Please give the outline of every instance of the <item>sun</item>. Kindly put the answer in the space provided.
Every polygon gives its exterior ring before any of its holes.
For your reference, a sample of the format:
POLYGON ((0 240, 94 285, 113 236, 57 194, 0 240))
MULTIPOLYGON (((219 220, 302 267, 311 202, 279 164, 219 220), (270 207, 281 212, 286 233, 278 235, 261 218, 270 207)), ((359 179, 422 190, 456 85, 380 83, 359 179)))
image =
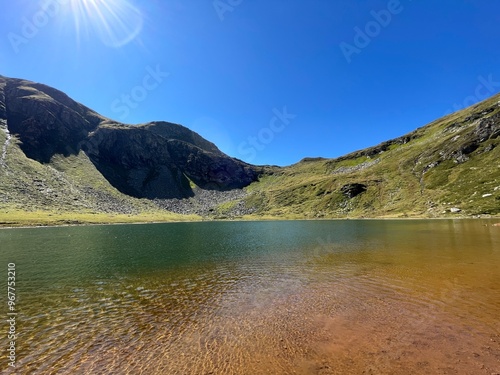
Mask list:
POLYGON ((122 47, 135 39, 141 33, 143 25, 143 16, 139 9, 132 4, 130 0, 70 0, 69 3, 71 12, 74 18, 76 30, 79 36, 83 32, 92 35, 98 36, 105 45, 116 48, 122 47))

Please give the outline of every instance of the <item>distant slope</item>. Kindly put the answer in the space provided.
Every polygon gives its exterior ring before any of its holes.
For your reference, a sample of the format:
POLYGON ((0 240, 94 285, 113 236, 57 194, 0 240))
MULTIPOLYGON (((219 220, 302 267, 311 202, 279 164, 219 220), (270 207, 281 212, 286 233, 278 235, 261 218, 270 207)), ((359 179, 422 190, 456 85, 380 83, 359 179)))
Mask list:
POLYGON ((443 118, 397 139, 332 160, 307 158, 299 163, 286 168, 251 185, 248 189, 252 193, 247 199, 249 204, 257 206, 261 215, 296 217, 398 217, 415 216, 434 217, 449 216, 499 215, 500 209, 500 94, 474 106, 443 118))

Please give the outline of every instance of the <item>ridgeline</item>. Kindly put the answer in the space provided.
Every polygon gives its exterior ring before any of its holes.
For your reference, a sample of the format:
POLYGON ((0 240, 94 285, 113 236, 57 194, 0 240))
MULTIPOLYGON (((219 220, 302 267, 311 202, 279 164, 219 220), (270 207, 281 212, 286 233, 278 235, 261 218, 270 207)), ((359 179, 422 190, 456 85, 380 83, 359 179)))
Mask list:
POLYGON ((0 76, 0 224, 5 226, 230 219, 284 219, 410 217, 488 217, 500 214, 500 110, 500 95, 496 95, 478 104, 435 121, 399 138, 334 159, 308 158, 288 167, 254 166, 224 154, 213 144, 194 132, 178 124, 159 122, 136 125, 123 124, 104 117, 76 102, 60 91, 38 83, 0 76))

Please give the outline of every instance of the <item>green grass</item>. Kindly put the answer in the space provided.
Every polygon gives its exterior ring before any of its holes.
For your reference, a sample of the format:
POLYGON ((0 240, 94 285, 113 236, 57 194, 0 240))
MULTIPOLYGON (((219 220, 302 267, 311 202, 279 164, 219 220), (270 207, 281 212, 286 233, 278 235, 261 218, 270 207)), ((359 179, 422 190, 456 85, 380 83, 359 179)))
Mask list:
POLYGON ((227 214, 229 212, 237 205, 239 201, 235 200, 231 201, 230 201, 219 204, 217 208, 217 213, 221 215, 227 214))
POLYGON ((182 215, 171 213, 165 211, 149 212, 140 213, 131 215, 119 214, 91 213, 64 212, 37 210, 39 211, 28 211, 16 209, 8 209, 4 208, 0 210, 0 226, 14 227, 27 226, 47 226, 66 225, 89 224, 107 224, 130 223, 165 222, 194 221, 198 221, 202 219, 199 215, 182 215))
POLYGON ((405 144, 393 144, 384 152, 371 159, 354 152, 351 159, 307 161, 285 168, 271 176, 267 176, 246 188, 249 195, 246 199, 247 205, 258 208, 257 215, 270 215, 274 217, 301 217, 305 218, 324 217, 328 218, 345 217, 436 217, 449 216, 456 217, 478 215, 500 215, 500 139, 489 140, 469 156, 470 160, 459 165, 452 160, 442 160, 442 151, 450 153, 468 143, 476 125, 475 120, 464 121, 467 117, 493 108, 486 118, 500 112, 497 102, 500 98, 499 94, 479 104, 443 118, 417 130, 418 137, 405 144), (351 200, 341 194, 342 186, 349 183, 362 183, 368 186, 367 191, 351 200), (380 159, 378 163, 361 170, 351 170, 338 174, 331 174, 339 168, 357 166, 376 158, 380 159), (451 134, 447 127, 458 122, 462 125, 457 132, 451 134), (498 147, 486 153, 480 150, 490 143, 498 147), (456 206, 463 210, 459 215, 450 213, 449 209, 456 206), (424 173, 425 168, 436 161, 440 163, 437 167, 431 168, 424 173), (481 198, 485 194, 494 194, 490 197, 481 198), (451 141, 459 134, 459 139, 451 141))

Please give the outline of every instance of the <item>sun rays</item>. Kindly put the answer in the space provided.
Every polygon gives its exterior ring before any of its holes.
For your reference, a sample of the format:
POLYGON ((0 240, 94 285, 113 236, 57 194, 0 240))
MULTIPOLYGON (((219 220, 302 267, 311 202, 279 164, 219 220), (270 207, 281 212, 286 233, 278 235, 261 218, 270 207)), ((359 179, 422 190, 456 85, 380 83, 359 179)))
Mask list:
POLYGON ((128 0, 69 0, 70 11, 73 17, 77 34, 79 39, 84 34, 97 36, 105 45, 116 48, 122 47, 135 39, 141 32, 143 25, 143 14, 128 0))

